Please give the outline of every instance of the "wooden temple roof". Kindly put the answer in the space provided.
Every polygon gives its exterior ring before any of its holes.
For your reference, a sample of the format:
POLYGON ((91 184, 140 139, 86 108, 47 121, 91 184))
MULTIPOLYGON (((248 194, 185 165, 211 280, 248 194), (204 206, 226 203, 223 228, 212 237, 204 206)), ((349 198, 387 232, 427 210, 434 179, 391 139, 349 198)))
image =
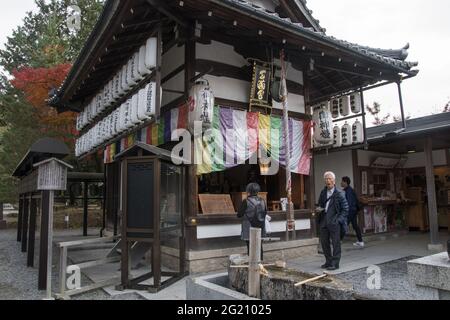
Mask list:
POLYGON ((303 0, 293 1, 278 0, 277 13, 245 0, 133 0, 126 1, 116 0, 108 0, 100 17, 93 31, 63 84, 49 99, 49 104, 62 112, 67 110, 80 111, 85 100, 90 99, 147 39, 156 25, 161 24, 163 28, 163 38, 165 46, 184 42, 186 35, 182 31, 184 27, 194 26, 195 22, 203 27, 202 37, 214 38, 234 46, 237 51, 246 57, 260 51, 263 56, 266 50, 259 50, 268 46, 274 49, 285 49, 289 60, 301 70, 305 70, 309 85, 311 102, 316 103, 337 95, 382 81, 399 81, 403 78, 415 76, 417 63, 406 61, 409 45, 397 50, 388 50, 366 47, 328 36, 311 14, 303 0))

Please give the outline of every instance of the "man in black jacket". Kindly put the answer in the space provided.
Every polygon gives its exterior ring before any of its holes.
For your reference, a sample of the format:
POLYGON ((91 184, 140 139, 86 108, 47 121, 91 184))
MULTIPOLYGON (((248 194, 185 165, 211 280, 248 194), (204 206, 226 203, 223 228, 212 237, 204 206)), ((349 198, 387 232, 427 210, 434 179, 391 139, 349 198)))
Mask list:
POLYGON ((347 226, 348 204, 344 193, 340 191, 336 188, 336 178, 335 174, 331 172, 327 172, 324 176, 326 186, 319 196, 319 205, 322 210, 321 211, 319 219, 320 233, 320 242, 327 262, 321 267, 330 271, 332 271, 339 269, 341 254, 341 226, 347 226), (330 240, 332 244, 333 251, 330 246, 330 240))
POLYGON ((348 224, 352 224, 352 226, 356 233, 358 241, 353 245, 357 247, 364 248, 365 245, 363 241, 361 230, 358 224, 358 220, 359 202, 358 198, 354 190, 351 186, 351 179, 348 177, 343 177, 342 179, 341 186, 345 192, 345 193, 349 208, 348 219, 348 224))

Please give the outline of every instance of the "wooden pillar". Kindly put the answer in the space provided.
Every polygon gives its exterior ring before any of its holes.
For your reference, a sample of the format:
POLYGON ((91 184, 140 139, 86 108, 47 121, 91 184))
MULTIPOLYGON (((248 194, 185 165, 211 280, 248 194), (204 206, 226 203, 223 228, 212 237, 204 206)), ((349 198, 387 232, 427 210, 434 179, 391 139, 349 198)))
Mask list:
POLYGON ((21 233, 22 237, 21 242, 21 251, 26 253, 27 249, 27 239, 28 235, 29 215, 29 210, 30 202, 26 195, 24 198, 24 204, 22 220, 22 229, 21 233))
POLYGON ((50 191, 42 191, 41 210, 41 216, 40 239, 39 264, 38 285, 38 290, 46 290, 47 286, 47 265, 48 243, 48 233, 50 201, 50 191))
POLYGON ((159 288, 161 284, 161 243, 160 238, 161 234, 160 231, 161 227, 160 204, 161 166, 160 160, 154 162, 156 166, 155 170, 156 174, 154 177, 154 188, 155 192, 154 201, 154 235, 152 253, 152 270, 154 282, 153 284, 155 288, 159 288))
POLYGON ((31 198, 30 205, 30 219, 29 230, 28 243, 28 247, 27 266, 29 267, 33 267, 34 265, 35 239, 36 222, 37 210, 37 199, 35 199, 31 198))
POLYGON ((84 181, 83 184, 83 205, 84 203, 83 212, 83 236, 87 237, 88 233, 87 234, 88 220, 88 182, 84 181))
MULTIPOLYGON (((187 213, 186 218, 188 224, 185 229, 186 246, 186 250, 192 249, 193 245, 196 240, 196 226, 191 224, 191 220, 197 216, 198 212, 198 182, 196 172, 197 169, 194 163, 194 159, 195 149, 193 144, 191 147, 191 158, 192 164, 186 169, 187 173, 186 198, 186 209, 187 213)), ((184 30, 186 34, 185 51, 185 98, 187 102, 189 96, 189 92, 192 86, 191 80, 195 77, 196 61, 196 52, 195 31, 193 27, 191 27, 184 30)))
POLYGON ((424 148, 425 154, 425 164, 427 188, 428 207, 429 215, 430 232, 431 240, 431 246, 439 245, 439 237, 438 216, 435 185, 434 170, 432 152, 433 151, 432 144, 432 139, 429 135, 425 139, 425 144, 424 148))
POLYGON ((21 194, 19 197, 19 207, 18 211, 17 228, 17 242, 20 242, 22 238, 22 226, 23 208, 23 198, 21 194))

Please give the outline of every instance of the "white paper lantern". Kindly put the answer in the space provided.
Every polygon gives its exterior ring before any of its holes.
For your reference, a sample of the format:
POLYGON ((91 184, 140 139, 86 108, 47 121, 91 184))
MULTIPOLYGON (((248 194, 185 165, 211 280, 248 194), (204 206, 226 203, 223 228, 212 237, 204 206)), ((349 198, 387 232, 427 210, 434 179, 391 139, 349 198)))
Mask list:
POLYGON ((147 67, 145 63, 146 55, 146 45, 144 45, 140 47, 139 52, 139 63, 138 70, 140 75, 145 76, 151 73, 151 69, 147 67))
POLYGON ((138 117, 138 106, 139 108, 138 101, 139 101, 138 97, 138 93, 136 93, 136 94, 132 96, 131 101, 131 122, 135 125, 140 123, 140 121, 138 117))
POLYGON ((364 143, 364 133, 363 124, 358 120, 356 120, 352 127, 352 131, 353 143, 356 144, 360 144, 364 143))
POLYGON ((126 64, 122 67, 121 78, 122 78, 121 81, 122 89, 124 92, 125 93, 129 91, 130 90, 130 86, 128 84, 127 80, 128 68, 128 64, 126 64))
POLYGON ((154 38, 149 38, 146 43, 145 63, 145 67, 148 69, 152 69, 156 67, 157 49, 157 38, 153 37, 154 38))
POLYGON ((144 120, 149 118, 155 115, 156 109, 156 84, 155 82, 151 82, 142 90, 141 91, 142 99, 140 99, 138 114, 138 117, 144 120))
POLYGON ((120 75, 118 74, 116 74, 113 79, 113 97, 114 101, 117 101, 120 97, 119 87, 120 87, 119 83, 120 79, 120 75))
POLYGON ((133 124, 131 120, 131 110, 132 108, 131 99, 128 99, 125 103, 125 122, 126 129, 133 127, 133 124))
POLYGON ((359 114, 362 110, 361 101, 361 97, 359 93, 355 93, 351 95, 350 96, 350 101, 351 111, 355 114, 359 114))
POLYGON ((140 58, 139 51, 136 51, 133 56, 132 59, 133 59, 132 68, 132 76, 133 76, 135 81, 138 82, 143 79, 143 74, 142 76, 139 72, 139 60, 140 58))
POLYGON ((342 127, 341 132, 342 130, 342 145, 344 146, 348 146, 352 145, 352 128, 346 121, 345 123, 342 127))
POLYGON ((333 142, 333 122, 331 113, 329 109, 325 103, 320 106, 315 108, 313 116, 314 126, 314 141, 319 145, 331 145, 333 142))
POLYGON ((215 100, 214 95, 211 89, 207 80, 201 79, 191 88, 189 98, 189 127, 193 132, 194 126, 195 121, 201 121, 204 127, 210 127, 212 122, 213 116, 213 109, 215 100))
POLYGON ((120 107, 114 111, 112 115, 113 115, 113 125, 112 129, 113 133, 112 136, 116 136, 119 132, 119 121, 120 107))
POLYGON ((127 76, 126 80, 129 87, 131 88, 135 86, 136 84, 135 77, 133 73, 133 67, 134 63, 133 58, 130 58, 127 65, 127 76))
POLYGON ((339 99, 335 99, 331 101, 331 108, 332 118, 335 119, 339 117, 339 99))
POLYGON ((339 108, 340 116, 345 117, 349 115, 350 113, 349 97, 348 96, 344 96, 339 99, 339 108))
POLYGON ((119 109, 119 114, 118 129, 118 133, 121 133, 126 130, 125 119, 125 111, 126 113, 125 107, 125 103, 122 103, 122 104, 119 109))
POLYGON ((341 128, 337 125, 336 124, 333 130, 334 136, 334 142, 333 146, 334 148, 338 148, 342 146, 342 139, 341 128))
POLYGON ((103 97, 102 93, 100 93, 96 95, 95 100, 96 108, 100 113, 104 111, 105 107, 103 103, 103 97))

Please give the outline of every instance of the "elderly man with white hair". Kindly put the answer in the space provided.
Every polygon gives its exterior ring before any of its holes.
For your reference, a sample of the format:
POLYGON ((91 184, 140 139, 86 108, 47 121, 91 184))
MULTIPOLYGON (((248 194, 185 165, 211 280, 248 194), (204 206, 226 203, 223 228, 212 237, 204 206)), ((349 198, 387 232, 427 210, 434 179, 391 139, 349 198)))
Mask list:
POLYGON ((330 271, 338 270, 340 266, 341 252, 341 226, 347 225, 347 219, 349 207, 344 193, 336 188, 336 175, 332 172, 325 172, 324 177, 326 186, 319 196, 319 211, 320 215, 318 220, 320 228, 320 242, 327 262, 321 267, 330 271), (330 241, 332 244, 332 250, 330 246, 330 241))

